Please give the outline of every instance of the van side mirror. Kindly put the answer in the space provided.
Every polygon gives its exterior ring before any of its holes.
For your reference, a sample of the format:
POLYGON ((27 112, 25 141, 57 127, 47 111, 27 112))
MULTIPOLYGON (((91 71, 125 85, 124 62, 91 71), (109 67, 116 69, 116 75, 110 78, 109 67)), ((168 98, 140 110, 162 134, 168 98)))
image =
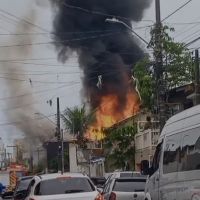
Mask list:
POLYGON ((146 175, 151 175, 151 171, 152 171, 150 167, 149 168, 150 164, 148 160, 144 160, 142 161, 141 162, 141 174, 146 175))

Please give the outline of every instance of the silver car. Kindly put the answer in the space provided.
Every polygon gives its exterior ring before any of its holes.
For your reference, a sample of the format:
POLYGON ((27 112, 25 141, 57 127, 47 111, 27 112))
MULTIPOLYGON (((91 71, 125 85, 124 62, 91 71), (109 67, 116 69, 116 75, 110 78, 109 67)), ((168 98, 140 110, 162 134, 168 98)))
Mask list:
POLYGON ((105 200, 144 200, 145 195, 144 191, 145 189, 146 177, 141 176, 139 177, 135 177, 117 178, 111 179, 105 186, 103 191, 103 195, 105 200))

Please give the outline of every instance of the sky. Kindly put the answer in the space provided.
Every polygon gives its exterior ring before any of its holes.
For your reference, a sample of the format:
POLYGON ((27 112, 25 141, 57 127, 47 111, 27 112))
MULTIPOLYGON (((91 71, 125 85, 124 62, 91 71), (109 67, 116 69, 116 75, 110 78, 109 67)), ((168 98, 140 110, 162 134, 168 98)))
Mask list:
MULTIPOLYGON (((61 107, 61 112, 67 107, 72 107, 81 104, 82 100, 81 95, 81 81, 82 73, 78 67, 75 54, 74 53, 65 65, 57 61, 57 55, 54 46, 50 44, 43 44, 52 41, 50 34, 38 34, 36 33, 52 32, 53 13, 51 8, 48 3, 48 0, 0 0, 0 91, 0 135, 6 144, 11 144, 14 138, 22 137, 24 135, 13 125, 8 124, 14 122, 8 117, 12 114, 18 113, 19 110, 30 110, 29 116, 37 123, 37 118, 35 111, 48 116, 56 113, 56 97, 60 97, 61 107), (26 49, 22 46, 11 46, 20 43, 41 43, 33 46, 29 45, 26 49), (20 18, 33 22, 36 26, 31 26, 20 22, 20 18), (33 33, 35 34, 15 35, 11 35, 14 33, 23 33, 33 33), (46 102, 52 98, 53 105, 51 106, 46 102), (18 30, 20 26, 24 30, 18 30), (10 13, 15 15, 11 17, 10 13), (14 96, 21 96, 17 98, 14 96)), ((175 32, 171 34, 176 41, 183 41, 188 42, 199 36, 200 30, 200 14, 198 11, 200 4, 200 0, 192 0, 188 5, 163 22, 167 25, 175 28, 175 32)), ((152 25, 155 21, 155 2, 153 0, 150 8, 146 10, 143 20, 137 24, 133 24, 133 29, 144 38, 148 41, 150 40, 149 32, 150 28, 145 26, 152 25), (144 27, 141 29, 137 28, 144 27)), ((161 13, 162 19, 166 17, 183 4, 187 0, 161 0, 161 13)), ((192 49, 200 46, 200 41, 188 47, 192 49)), ((48 123, 48 119, 44 119, 48 123)))

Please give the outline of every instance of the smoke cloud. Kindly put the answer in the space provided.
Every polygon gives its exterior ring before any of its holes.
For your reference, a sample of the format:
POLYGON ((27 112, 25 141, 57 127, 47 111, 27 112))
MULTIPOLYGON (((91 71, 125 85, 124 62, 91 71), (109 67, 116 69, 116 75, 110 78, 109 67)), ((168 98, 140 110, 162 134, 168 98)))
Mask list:
POLYGON ((71 52, 76 52, 78 55, 78 61, 80 66, 84 73, 84 94, 90 101, 91 108, 94 109, 98 107, 103 96, 115 94, 117 97, 119 102, 115 109, 120 112, 127 103, 126 95, 130 89, 129 84, 131 77, 131 70, 137 61, 144 57, 144 53, 140 45, 140 41, 127 30, 127 28, 120 24, 105 23, 105 20, 114 16, 130 26, 133 21, 137 22, 142 19, 145 9, 149 7, 151 0, 79 0, 61 0, 57 1, 52 0, 51 2, 55 10, 54 29, 56 46, 58 53, 58 59, 63 62, 66 62, 71 52), (97 82, 101 82, 101 87, 97 87, 97 82))
MULTIPOLYGON (((33 117, 34 113, 38 112, 34 105, 34 98, 31 94, 31 85, 29 82, 29 78, 24 75, 25 73, 23 66, 19 63, 11 62, 7 63, 1 64, 1 68, 7 76, 6 82, 7 89, 10 97, 14 97, 6 100, 7 110, 4 112, 10 122, 18 122, 13 124, 17 128, 23 133, 28 142, 28 148, 37 148, 36 144, 37 145, 51 137, 52 126, 51 126, 43 120, 34 120, 33 118, 40 117, 38 116, 33 117), (24 93, 26 95, 20 95, 24 93)), ((26 46, 14 46, 10 48, 5 48, 2 53, 2 57, 6 58, 11 57, 13 61, 13 59, 25 59, 31 56, 32 48, 31 44, 26 46)), ((9 42, 11 44, 16 44, 32 43, 34 39, 32 34, 25 36, 27 37, 16 36, 14 35, 10 37, 9 42)), ((33 32, 33 26, 22 21, 20 21, 16 26, 16 33, 24 33, 33 32)), ((24 18, 27 18, 34 23, 36 19, 34 9, 24 18)))

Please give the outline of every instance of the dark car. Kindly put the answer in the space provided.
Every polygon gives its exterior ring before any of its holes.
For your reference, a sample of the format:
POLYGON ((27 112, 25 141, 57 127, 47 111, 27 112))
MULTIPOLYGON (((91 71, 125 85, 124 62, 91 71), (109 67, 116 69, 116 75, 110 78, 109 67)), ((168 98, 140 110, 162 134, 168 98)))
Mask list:
POLYGON ((16 188, 14 192, 13 199, 16 200, 24 200, 26 198, 28 187, 33 177, 31 176, 28 176, 24 177, 20 178, 20 179, 17 184, 16 188))

